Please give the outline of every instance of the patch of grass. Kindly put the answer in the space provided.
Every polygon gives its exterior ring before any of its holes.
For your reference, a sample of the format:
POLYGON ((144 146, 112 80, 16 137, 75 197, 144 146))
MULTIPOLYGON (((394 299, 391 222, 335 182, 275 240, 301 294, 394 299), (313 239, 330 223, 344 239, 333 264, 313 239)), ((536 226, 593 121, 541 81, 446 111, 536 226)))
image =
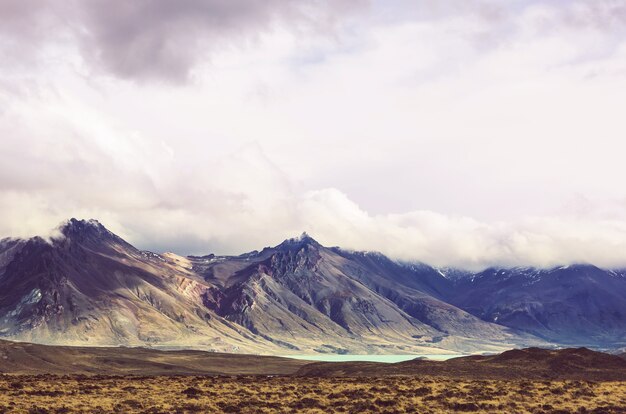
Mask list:
POLYGON ((243 376, 227 377, 160 376, 155 377, 55 376, 5 376, 0 379, 0 413, 66 414, 75 413, 141 413, 145 414, 221 412, 230 413, 393 413, 427 412, 432 413, 469 412, 488 413, 548 413, 609 414, 626 412, 626 382, 464 380, 441 378, 395 377, 331 378, 243 376))

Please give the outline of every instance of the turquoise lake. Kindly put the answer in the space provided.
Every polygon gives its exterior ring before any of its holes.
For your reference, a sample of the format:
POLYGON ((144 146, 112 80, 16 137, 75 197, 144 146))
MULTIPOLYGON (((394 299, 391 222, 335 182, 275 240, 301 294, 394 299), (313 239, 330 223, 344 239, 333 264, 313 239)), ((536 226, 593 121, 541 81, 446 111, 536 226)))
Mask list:
POLYGON ((371 362, 393 363, 411 360, 422 357, 432 360, 438 360, 440 361, 452 358, 464 356, 460 354, 443 354, 401 355, 351 355, 329 354, 318 354, 314 355, 282 355, 283 357, 313 361, 334 362, 362 361, 371 362))

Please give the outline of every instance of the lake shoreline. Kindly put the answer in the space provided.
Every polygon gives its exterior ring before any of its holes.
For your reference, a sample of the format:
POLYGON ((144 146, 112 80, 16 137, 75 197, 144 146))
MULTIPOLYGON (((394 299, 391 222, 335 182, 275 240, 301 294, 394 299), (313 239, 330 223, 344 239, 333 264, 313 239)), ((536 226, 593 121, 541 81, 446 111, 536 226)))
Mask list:
POLYGON ((303 354, 301 355, 278 355, 279 357, 320 362, 370 362, 391 363, 395 363, 419 359, 424 359, 436 361, 444 361, 453 358, 468 356, 464 354, 423 354, 373 355, 343 354, 313 354, 309 355, 303 354))

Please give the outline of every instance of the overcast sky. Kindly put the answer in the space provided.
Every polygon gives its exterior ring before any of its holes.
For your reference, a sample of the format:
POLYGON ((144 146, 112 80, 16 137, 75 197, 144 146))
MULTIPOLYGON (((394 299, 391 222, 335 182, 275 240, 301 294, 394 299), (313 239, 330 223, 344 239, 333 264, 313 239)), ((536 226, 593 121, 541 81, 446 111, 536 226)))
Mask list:
POLYGON ((434 265, 479 268, 492 265, 553 265, 584 261, 607 267, 626 265, 626 1, 340 0, 291 1, 275 0, 140 0, 129 2, 101 0, 2 0, 0 10, 0 236, 44 235, 68 217, 95 218, 140 248, 189 254, 239 253, 278 243, 305 230, 324 244, 384 252, 398 259, 423 261, 434 265))

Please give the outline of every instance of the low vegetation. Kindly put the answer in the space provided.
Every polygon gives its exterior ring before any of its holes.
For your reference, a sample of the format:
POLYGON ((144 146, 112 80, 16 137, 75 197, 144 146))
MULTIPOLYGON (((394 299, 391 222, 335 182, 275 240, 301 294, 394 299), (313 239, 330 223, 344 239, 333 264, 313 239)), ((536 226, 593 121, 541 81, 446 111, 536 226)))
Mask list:
POLYGON ((626 413, 626 382, 616 382, 528 380, 460 380, 438 377, 325 378, 305 377, 241 376, 237 377, 173 376, 138 377, 124 376, 54 376, 50 375, 28 376, 5 376, 0 377, 0 413, 147 413, 290 413, 305 412, 316 413, 439 413, 462 412, 517 413, 626 413))

